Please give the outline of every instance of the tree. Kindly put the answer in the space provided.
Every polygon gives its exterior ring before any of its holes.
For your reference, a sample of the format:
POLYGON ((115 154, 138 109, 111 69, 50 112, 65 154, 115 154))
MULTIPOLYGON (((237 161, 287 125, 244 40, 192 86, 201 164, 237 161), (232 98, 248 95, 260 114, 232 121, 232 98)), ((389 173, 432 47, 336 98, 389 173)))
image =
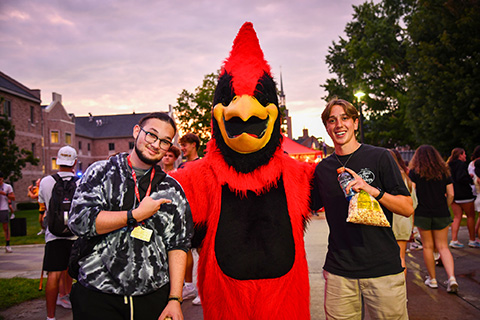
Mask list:
POLYGON ((444 155, 448 155, 453 148, 461 147, 470 152, 480 143, 480 35, 480 0, 425 0, 419 1, 419 5, 412 16, 408 28, 411 39, 411 44, 408 51, 409 68, 410 76, 408 80, 408 106, 407 113, 408 125, 414 133, 419 144, 433 144, 444 155))
POLYGON ((177 104, 174 108, 176 116, 178 120, 178 127, 183 133, 192 132, 198 135, 202 143, 199 153, 202 155, 205 148, 206 144, 211 138, 211 126, 212 106, 214 94, 218 78, 218 72, 205 75, 201 86, 200 86, 195 89, 195 93, 191 93, 184 89, 179 95, 177 99, 177 104))
POLYGON ((345 29, 347 39, 340 38, 339 42, 332 45, 326 58, 330 72, 336 74, 336 78, 328 79, 323 87, 328 91, 327 100, 335 96, 351 101, 355 101, 354 92, 360 90, 367 94, 361 101, 356 101, 357 107, 362 104, 365 117, 363 128, 366 142, 387 147, 392 147, 396 145, 413 144, 411 131, 405 126, 406 79, 408 72, 406 60, 407 36, 405 30, 401 25, 406 14, 411 8, 409 1, 390 0, 376 4, 369 2, 354 7, 353 21, 349 22, 345 29))
MULTIPOLYGON (((28 162, 34 165, 38 165, 39 159, 34 157, 31 151, 23 149, 20 150, 18 146, 14 143, 15 135, 15 129, 11 121, 9 121, 6 115, 2 114, 0 116, 0 171, 4 174, 5 180, 12 182, 17 181, 22 178, 22 170, 28 162)), ((0 99, 0 106, 2 103, 4 99, 0 99)))
POLYGON ((354 8, 353 21, 348 23, 345 30, 347 38, 342 38, 330 48, 326 60, 332 73, 336 74, 337 78, 329 79, 324 86, 328 92, 327 99, 335 95, 353 101, 353 91, 360 87, 366 94, 364 111, 368 119, 364 125, 366 142, 383 146, 408 145, 415 148, 421 144, 433 144, 443 155, 447 155, 453 147, 462 147, 469 151, 480 143, 480 98, 478 94, 480 88, 480 0, 384 0, 376 4, 368 2, 354 8))

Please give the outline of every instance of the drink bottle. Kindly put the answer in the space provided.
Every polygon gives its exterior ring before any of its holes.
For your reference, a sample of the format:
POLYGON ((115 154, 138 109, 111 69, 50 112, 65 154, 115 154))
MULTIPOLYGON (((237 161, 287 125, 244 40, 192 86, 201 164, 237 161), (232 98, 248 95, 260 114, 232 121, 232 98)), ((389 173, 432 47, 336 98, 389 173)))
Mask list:
POLYGON ((352 175, 346 171, 344 167, 341 167, 337 169, 338 176, 337 178, 347 200, 350 201, 350 200, 355 194, 355 193, 352 188, 350 190, 347 194, 346 189, 346 187, 350 181, 353 181, 354 179, 352 175))

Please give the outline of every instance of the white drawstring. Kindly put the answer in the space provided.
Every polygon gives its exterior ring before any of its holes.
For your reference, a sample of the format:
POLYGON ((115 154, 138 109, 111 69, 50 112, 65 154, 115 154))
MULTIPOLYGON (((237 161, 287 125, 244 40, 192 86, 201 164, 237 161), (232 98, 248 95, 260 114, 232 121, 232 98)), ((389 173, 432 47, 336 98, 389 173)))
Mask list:
POLYGON ((124 303, 126 304, 130 304, 130 319, 133 320, 134 320, 134 315, 133 300, 132 296, 124 296, 124 303))

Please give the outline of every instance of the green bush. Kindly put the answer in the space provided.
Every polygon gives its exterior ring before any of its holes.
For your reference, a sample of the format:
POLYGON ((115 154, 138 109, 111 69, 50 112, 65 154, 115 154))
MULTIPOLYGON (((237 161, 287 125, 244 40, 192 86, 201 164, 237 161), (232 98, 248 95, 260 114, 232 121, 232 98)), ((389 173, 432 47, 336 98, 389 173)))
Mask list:
POLYGON ((17 210, 38 210, 39 208, 39 204, 36 202, 22 202, 17 204, 17 210))

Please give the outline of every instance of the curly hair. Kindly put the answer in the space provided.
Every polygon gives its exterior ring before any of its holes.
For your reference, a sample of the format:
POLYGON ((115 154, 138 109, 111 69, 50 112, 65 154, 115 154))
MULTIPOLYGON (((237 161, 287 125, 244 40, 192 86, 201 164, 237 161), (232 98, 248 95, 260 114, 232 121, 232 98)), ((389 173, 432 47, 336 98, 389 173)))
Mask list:
POLYGON ((416 151, 414 155, 409 164, 409 168, 427 180, 440 180, 445 177, 450 176, 450 170, 448 165, 443 159, 440 154, 433 146, 429 145, 421 145, 416 151))
POLYGON ((476 146, 472 154, 471 159, 472 161, 477 159, 480 158, 480 145, 478 146, 476 146))

